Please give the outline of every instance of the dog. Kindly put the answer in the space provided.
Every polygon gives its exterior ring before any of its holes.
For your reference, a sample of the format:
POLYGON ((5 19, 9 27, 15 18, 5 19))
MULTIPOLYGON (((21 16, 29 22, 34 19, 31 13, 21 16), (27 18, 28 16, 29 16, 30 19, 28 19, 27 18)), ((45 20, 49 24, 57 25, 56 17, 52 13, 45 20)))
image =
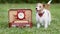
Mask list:
POLYGON ((47 4, 37 3, 36 10, 36 15, 37 27, 38 29, 41 25, 44 26, 45 29, 49 28, 48 27, 49 24, 50 26, 51 18, 51 14, 48 8, 49 8, 51 2, 50 0, 47 4))

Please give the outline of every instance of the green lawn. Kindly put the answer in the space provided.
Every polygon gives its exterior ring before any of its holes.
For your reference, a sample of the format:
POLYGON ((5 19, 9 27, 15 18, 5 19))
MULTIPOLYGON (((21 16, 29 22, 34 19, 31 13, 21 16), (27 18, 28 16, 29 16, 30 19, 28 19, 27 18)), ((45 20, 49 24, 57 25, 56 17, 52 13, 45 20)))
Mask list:
POLYGON ((0 4, 0 34, 60 34, 60 4, 51 4, 51 8, 50 9, 52 16, 52 20, 51 24, 48 28, 47 30, 46 28, 46 30, 42 27, 38 29, 37 30, 36 23, 35 15, 36 17, 35 13, 36 15, 35 6, 37 4, 0 4), (8 10, 12 8, 27 8, 32 9, 32 17, 33 21, 32 19, 34 25, 33 26, 32 28, 27 28, 29 27, 23 28, 15 28, 17 27, 13 28, 14 27, 10 28, 8 26, 8 10))

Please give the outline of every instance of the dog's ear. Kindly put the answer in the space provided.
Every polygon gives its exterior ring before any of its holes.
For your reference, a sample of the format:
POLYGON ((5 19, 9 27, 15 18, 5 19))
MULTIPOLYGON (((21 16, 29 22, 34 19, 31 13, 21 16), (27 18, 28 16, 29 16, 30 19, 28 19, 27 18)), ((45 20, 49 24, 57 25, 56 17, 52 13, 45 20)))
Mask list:
POLYGON ((44 8, 49 9, 50 8, 50 4, 46 4, 45 3, 44 8))
POLYGON ((45 7, 45 4, 43 4, 43 7, 45 7))

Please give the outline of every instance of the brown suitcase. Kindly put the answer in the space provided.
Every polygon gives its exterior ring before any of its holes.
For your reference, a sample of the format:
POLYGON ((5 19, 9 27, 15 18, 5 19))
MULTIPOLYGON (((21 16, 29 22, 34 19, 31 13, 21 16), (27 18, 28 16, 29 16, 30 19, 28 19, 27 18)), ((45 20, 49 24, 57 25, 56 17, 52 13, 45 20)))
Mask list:
POLYGON ((30 9, 11 9, 8 11, 9 21, 9 27, 26 27, 27 26, 32 27, 32 10, 30 9))

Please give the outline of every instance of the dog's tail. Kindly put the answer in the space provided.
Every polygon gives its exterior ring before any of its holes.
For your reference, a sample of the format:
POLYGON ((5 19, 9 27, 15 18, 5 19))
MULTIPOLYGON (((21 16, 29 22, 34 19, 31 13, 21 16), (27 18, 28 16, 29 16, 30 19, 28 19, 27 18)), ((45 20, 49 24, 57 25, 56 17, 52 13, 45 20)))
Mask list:
POLYGON ((53 0, 51 0, 46 4, 50 4, 52 1, 53 0))

